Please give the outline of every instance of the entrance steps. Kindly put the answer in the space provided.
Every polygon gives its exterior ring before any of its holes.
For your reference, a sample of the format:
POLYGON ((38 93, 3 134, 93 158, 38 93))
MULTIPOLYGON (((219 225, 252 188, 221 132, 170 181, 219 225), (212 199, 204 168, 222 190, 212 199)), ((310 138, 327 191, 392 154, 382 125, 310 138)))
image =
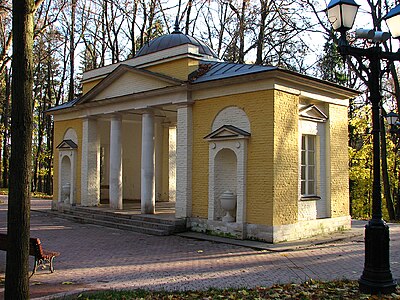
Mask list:
POLYGON ((109 227, 125 230, 128 230, 151 235, 165 236, 187 231, 185 219, 176 219, 170 214, 156 214, 152 215, 146 214, 131 213, 124 211, 115 211, 103 210, 100 208, 93 208, 76 206, 74 207, 58 207, 58 210, 53 210, 52 213, 60 217, 79 223, 86 223, 109 227))

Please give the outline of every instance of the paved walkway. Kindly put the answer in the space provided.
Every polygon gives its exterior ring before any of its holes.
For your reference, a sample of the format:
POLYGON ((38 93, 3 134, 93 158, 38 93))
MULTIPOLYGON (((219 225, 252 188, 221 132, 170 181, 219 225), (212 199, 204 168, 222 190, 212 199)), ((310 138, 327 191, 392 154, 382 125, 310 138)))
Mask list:
MULTIPOLYGON (((40 270, 32 277, 30 290, 32 299, 45 299, 86 290, 141 288, 155 290, 181 290, 236 287, 270 286, 275 283, 301 282, 310 278, 325 280, 343 278, 358 279, 363 269, 364 255, 363 239, 359 226, 350 232, 342 233, 342 240, 330 239, 323 244, 315 245, 315 241, 308 241, 270 250, 257 250, 250 248, 245 244, 241 246, 178 236, 158 237, 92 225, 75 223, 44 213, 50 205, 49 201, 32 199, 31 236, 40 237, 45 249, 62 252, 55 262, 56 273, 51 274, 46 270, 40 270)), ((400 225, 391 225, 391 270, 395 278, 400 278, 400 225)), ((6 202, 0 205, 0 232, 6 232, 6 202)), ((5 253, 0 250, 0 278, 4 279, 5 253)), ((0 283, 0 299, 2 299, 4 288, 0 283)))

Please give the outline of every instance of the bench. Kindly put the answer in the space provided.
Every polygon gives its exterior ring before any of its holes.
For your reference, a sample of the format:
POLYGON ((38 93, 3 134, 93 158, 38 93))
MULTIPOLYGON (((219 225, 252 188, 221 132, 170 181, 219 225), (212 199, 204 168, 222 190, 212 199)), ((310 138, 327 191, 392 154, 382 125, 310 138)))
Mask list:
MULTIPOLYGON (((29 255, 34 257, 34 265, 32 273, 30 277, 31 277, 35 274, 38 267, 45 268, 48 264, 51 273, 54 273, 53 259, 61 254, 58 252, 43 250, 41 242, 39 238, 30 238, 29 249, 29 255)), ((7 251, 8 247, 8 241, 7 234, 0 233, 0 250, 7 251)))

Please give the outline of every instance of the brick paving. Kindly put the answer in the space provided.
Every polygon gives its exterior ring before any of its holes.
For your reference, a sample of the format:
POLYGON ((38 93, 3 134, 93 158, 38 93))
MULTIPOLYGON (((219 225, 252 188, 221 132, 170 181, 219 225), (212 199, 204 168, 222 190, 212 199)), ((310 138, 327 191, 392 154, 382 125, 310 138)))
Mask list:
MULTIPOLYGON (((38 211, 48 209, 50 201, 32 200, 32 207, 36 210, 31 212, 31 236, 38 237, 42 240, 44 248, 61 252, 61 256, 55 259, 55 273, 51 274, 46 270, 40 270, 32 277, 30 290, 32 299, 50 299, 54 297, 86 290, 116 289, 185 290, 216 288, 268 286, 277 283, 301 282, 310 278, 325 280, 345 278, 358 279, 363 269, 364 255, 364 245, 362 236, 352 237, 339 241, 283 252, 259 251, 246 247, 185 238, 178 236, 159 237, 87 224, 79 224, 38 211)), ((391 240, 391 268, 394 278, 400 278, 400 225, 390 224, 391 240)), ((6 232, 6 203, 0 205, 0 232, 6 232)), ((0 278, 4 278, 5 260, 5 253, 0 250, 0 278)), ((0 284, 0 299, 3 298, 4 289, 0 284)))

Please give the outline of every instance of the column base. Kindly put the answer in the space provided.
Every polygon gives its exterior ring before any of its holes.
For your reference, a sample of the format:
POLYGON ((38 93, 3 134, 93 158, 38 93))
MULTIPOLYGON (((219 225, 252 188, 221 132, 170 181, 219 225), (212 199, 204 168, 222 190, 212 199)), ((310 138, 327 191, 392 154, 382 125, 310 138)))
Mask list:
POLYGON ((144 214, 155 214, 155 205, 154 205, 151 203, 142 203, 141 208, 141 213, 144 214))

